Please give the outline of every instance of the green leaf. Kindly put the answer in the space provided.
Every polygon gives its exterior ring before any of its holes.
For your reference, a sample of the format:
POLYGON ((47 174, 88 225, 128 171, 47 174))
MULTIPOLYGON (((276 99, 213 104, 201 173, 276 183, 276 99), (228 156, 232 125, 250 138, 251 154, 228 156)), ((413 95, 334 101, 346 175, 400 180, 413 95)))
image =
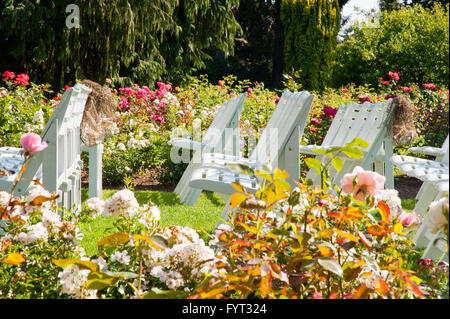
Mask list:
POLYGON ((273 183, 278 186, 282 189, 288 191, 286 192, 291 192, 291 187, 289 183, 283 180, 274 180, 273 183))
POLYGON ((79 268, 84 269, 88 269, 94 272, 100 271, 99 270, 99 265, 96 263, 88 261, 76 259, 54 259, 53 262, 56 266, 63 268, 70 266, 74 264, 78 266, 79 268))
POLYGON ((115 247, 129 242, 130 240, 130 235, 127 233, 118 233, 104 237, 99 241, 97 245, 100 247, 102 246, 111 247, 115 247))
POLYGON ((225 163, 225 166, 229 168, 233 173, 240 173, 250 175, 255 175, 255 173, 254 169, 250 167, 243 164, 237 163, 225 163))
POLYGON ((350 158, 356 158, 356 159, 365 157, 363 152, 360 148, 351 146, 347 146, 343 148, 342 147, 342 152, 350 158))
POLYGON ((307 243, 312 236, 311 234, 304 232, 297 231, 296 234, 297 239, 299 243, 301 246, 302 247, 306 246, 307 243))
POLYGON ((90 272, 88 276, 88 279, 86 283, 86 288, 89 289, 101 290, 106 288, 112 285, 119 280, 119 277, 113 276, 111 276, 105 273, 101 272, 90 272))
POLYGON ((306 157, 305 162, 309 168, 315 168, 318 174, 320 175, 321 169, 322 171, 322 166, 321 162, 316 159, 312 158, 307 158, 306 157))
POLYGON ((318 261, 318 263, 328 271, 329 271, 341 277, 342 277, 343 273, 342 267, 339 264, 334 258, 319 258, 318 261))
POLYGON ((364 148, 366 148, 371 144, 360 138, 357 137, 353 139, 352 142, 351 142, 346 145, 351 146, 358 146, 364 148))
POLYGON ((156 247, 154 248, 165 249, 169 249, 170 247, 167 239, 162 236, 158 235, 152 235, 148 237, 150 241, 152 246, 156 247))
POLYGON ((343 165, 343 160, 339 157, 336 157, 332 158, 332 164, 334 168, 338 171, 340 171, 342 169, 343 165))
POLYGON ((152 289, 140 297, 143 299, 183 299, 189 296, 190 294, 191 293, 185 291, 167 290, 161 290, 157 288, 152 288, 152 289))
POLYGON ((370 211, 368 213, 369 218, 376 223, 380 222, 383 219, 381 214, 379 210, 377 209, 370 211))

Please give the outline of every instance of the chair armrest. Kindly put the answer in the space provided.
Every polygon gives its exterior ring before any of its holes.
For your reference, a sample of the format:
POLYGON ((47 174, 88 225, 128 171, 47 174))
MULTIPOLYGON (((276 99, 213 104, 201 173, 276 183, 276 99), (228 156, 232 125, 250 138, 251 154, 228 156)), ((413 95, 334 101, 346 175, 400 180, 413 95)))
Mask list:
POLYGON ((425 146, 421 147, 414 147, 408 148, 408 151, 411 152, 419 154, 428 155, 437 157, 445 154, 445 152, 440 148, 428 146, 425 146))
POLYGON ((327 150, 340 146, 334 145, 321 146, 317 145, 300 145, 299 149, 300 153, 304 154, 315 155, 320 155, 317 153, 313 151, 315 150, 327 150))
POLYGON ((23 148, 11 147, 0 147, 0 153, 5 153, 21 155, 19 154, 24 151, 23 148))

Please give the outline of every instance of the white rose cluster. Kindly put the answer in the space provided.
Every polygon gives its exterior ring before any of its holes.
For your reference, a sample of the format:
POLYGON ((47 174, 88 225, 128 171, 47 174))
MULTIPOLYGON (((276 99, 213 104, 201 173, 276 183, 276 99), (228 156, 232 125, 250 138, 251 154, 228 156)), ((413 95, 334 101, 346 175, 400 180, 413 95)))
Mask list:
POLYGON ((94 290, 85 288, 88 278, 90 271, 89 269, 81 269, 75 264, 64 268, 63 271, 58 274, 59 281, 61 285, 61 293, 68 294, 77 299, 95 299, 97 298, 96 294, 97 290, 94 290))
POLYGON ((117 216, 122 214, 126 217, 132 217, 137 214, 139 209, 139 205, 132 191, 127 189, 125 189, 117 192, 111 197, 105 201, 103 214, 105 217, 112 216, 117 216))
POLYGON ((217 272, 215 265, 216 258, 214 252, 210 247, 206 246, 205 242, 200 238, 195 230, 188 227, 172 226, 165 230, 164 235, 168 236, 169 243, 175 243, 171 248, 162 250, 151 248, 144 250, 144 261, 151 275, 157 278, 166 284, 171 289, 176 289, 186 285, 193 280, 198 280, 208 273, 213 273, 217 272))
MULTIPOLYGON (((67 221, 63 221, 53 205, 51 201, 46 201, 38 206, 29 205, 36 197, 41 196, 48 198, 53 196, 40 185, 33 185, 24 197, 25 202, 29 204, 24 207, 20 206, 16 206, 12 214, 12 216, 19 218, 25 223, 23 231, 16 235, 13 239, 26 245, 32 244, 41 240, 45 242, 48 241, 50 235, 58 234, 63 239, 77 244, 82 240, 83 236, 80 229, 67 221), (38 223, 30 224, 30 214, 39 211, 41 212, 41 219, 38 223)), ((2 194, 3 199, 8 197, 4 194, 2 194)))

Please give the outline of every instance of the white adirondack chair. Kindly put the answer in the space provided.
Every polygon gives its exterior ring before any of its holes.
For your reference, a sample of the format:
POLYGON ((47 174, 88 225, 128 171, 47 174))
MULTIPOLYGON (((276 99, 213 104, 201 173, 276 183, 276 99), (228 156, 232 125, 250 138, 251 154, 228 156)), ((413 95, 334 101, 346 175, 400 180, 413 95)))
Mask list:
POLYGON ((435 240, 441 233, 434 235, 430 233, 428 225, 429 216, 426 213, 431 202, 440 199, 448 194, 449 190, 449 148, 442 156, 440 161, 430 160, 409 156, 398 155, 392 157, 391 161, 401 170, 408 175, 422 180, 426 186, 423 190, 415 206, 414 210, 423 220, 421 225, 414 235, 413 240, 419 248, 426 248, 424 253, 423 258, 439 259, 439 258, 448 260, 448 254, 445 243, 439 242, 435 245, 433 244, 435 240))
POLYGON ((299 146, 314 97, 315 96, 305 91, 292 93, 286 90, 282 96, 255 148, 249 158, 213 153, 207 153, 203 155, 204 164, 193 172, 189 185, 194 188, 201 190, 206 190, 218 193, 225 199, 227 203, 220 218, 225 220, 230 209, 228 200, 230 195, 237 191, 230 184, 237 181, 249 191, 256 192, 258 185, 257 177, 238 173, 234 173, 225 166, 226 163, 241 163, 257 169, 270 161, 274 165, 289 172, 290 177, 289 181, 292 185, 294 180, 298 180, 300 167, 299 158, 299 146))
POLYGON ((230 100, 223 103, 201 141, 185 138, 173 138, 168 143, 175 147, 171 150, 177 154, 180 149, 194 152, 193 156, 177 185, 174 191, 179 197, 180 201, 188 205, 194 205, 200 195, 201 190, 190 187, 189 182, 193 171, 199 167, 201 160, 201 156, 202 152, 209 152, 214 151, 219 153, 236 155, 240 153, 239 136, 239 124, 240 114, 244 105, 248 93, 244 93, 230 100))
MULTIPOLYGON (((363 149, 364 155, 364 159, 351 159, 343 155, 344 165, 342 169, 338 172, 330 165, 329 171, 331 180, 338 185, 344 174, 352 172, 353 168, 358 165, 367 170, 374 170, 386 177, 385 188, 394 188, 393 164, 389 161, 393 152, 392 123, 394 111, 394 107, 389 108, 391 101, 382 102, 344 105, 340 106, 335 116, 321 145, 300 145, 300 153, 311 155, 315 155, 318 160, 322 162, 329 161, 329 157, 315 153, 314 150, 326 150, 335 147, 341 147, 350 142, 357 136, 370 144, 367 149, 363 149)), ((307 178, 311 179, 315 185, 320 184, 320 178, 315 169, 310 169, 307 174, 307 178)))
MULTIPOLYGON (((430 146, 414 147, 409 148, 408 151, 413 153, 431 156, 434 156, 436 161, 441 161, 442 159, 449 147, 449 136, 448 134, 441 148, 433 147, 430 146)), ((424 182, 416 196, 416 199, 419 200, 424 191, 428 188, 433 188, 433 186, 428 183, 424 182)))
MULTIPOLYGON (((19 196, 25 194, 31 183, 31 179, 39 179, 46 190, 60 193, 59 206, 65 208, 79 208, 81 204, 81 174, 82 162, 80 156, 80 124, 85 104, 91 90, 83 85, 78 84, 66 91, 45 127, 41 135, 42 140, 47 141, 48 147, 42 151, 36 152, 28 163, 28 167, 22 176, 22 180, 17 185, 14 195, 19 196)), ((0 164, 12 173, 11 175, 0 177, 0 190, 10 192, 17 175, 23 165, 24 157, 20 154, 21 148, 5 147, 0 150, 0 164)))

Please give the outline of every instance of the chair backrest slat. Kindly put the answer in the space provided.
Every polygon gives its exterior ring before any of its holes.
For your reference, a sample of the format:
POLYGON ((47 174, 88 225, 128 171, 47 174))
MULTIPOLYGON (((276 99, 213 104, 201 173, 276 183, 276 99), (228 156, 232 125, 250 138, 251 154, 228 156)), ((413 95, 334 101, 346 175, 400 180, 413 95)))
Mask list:
POLYGON ((222 140, 222 135, 227 127, 228 127, 237 113, 240 113, 244 105, 245 100, 247 96, 247 93, 243 93, 237 97, 225 102, 222 104, 208 129, 202 139, 202 142, 206 145, 217 146, 222 140))
POLYGON ((281 151, 296 128, 301 130, 302 135, 314 97, 315 96, 305 91, 292 93, 286 90, 281 97, 267 125, 263 131, 257 144, 250 156, 250 160, 260 164, 269 162, 276 163, 280 155, 281 151))

